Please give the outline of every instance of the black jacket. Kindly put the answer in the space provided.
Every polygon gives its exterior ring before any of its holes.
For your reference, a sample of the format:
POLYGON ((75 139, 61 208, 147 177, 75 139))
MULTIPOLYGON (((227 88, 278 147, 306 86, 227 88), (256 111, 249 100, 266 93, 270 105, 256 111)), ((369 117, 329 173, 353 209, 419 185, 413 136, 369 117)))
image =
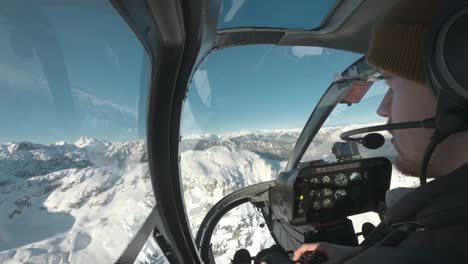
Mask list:
POLYGON ((367 250, 346 263, 459 263, 468 263, 468 163, 447 175, 436 179, 418 188, 404 196, 393 206, 387 210, 384 220, 362 244, 367 250))

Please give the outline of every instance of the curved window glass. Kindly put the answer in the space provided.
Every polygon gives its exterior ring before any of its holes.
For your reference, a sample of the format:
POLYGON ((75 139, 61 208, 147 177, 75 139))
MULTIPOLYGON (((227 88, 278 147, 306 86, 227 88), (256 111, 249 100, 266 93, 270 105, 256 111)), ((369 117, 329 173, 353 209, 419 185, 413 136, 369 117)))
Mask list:
MULTIPOLYGON (((373 85, 359 102, 351 105, 343 104, 338 104, 331 113, 309 146, 301 161, 306 162, 317 160, 323 160, 327 162, 336 162, 337 158, 332 151, 333 143, 342 141, 339 136, 343 132, 355 129, 369 126, 382 125, 386 123, 388 118, 379 117, 376 112, 384 96, 388 89, 388 87, 384 81, 379 81, 373 85)), ((385 157, 394 162, 397 153, 390 142, 392 136, 386 131, 382 131, 377 133, 383 134, 386 143, 381 147, 374 150, 368 149, 358 144, 359 155, 353 158, 385 157)), ((402 187, 414 187, 419 185, 419 179, 402 175, 397 169, 393 167, 392 176, 391 188, 402 187)))
POLYGON ((166 258, 164 254, 160 248, 152 233, 148 238, 145 244, 139 253, 134 263, 137 264, 161 264, 170 263, 166 258))
POLYGON ((278 0, 270 0, 267 2, 262 1, 236 0, 223 0, 218 23, 218 29, 234 28, 241 27, 264 27, 277 28, 300 29, 313 29, 319 27, 324 20, 336 4, 337 0, 325 0, 321 1, 299 0, 292 1, 278 0))
MULTIPOLYGON (((182 114, 180 151, 185 203, 192 230, 195 235, 203 219, 212 206, 227 194, 253 184, 271 180, 283 169, 292 150, 309 116, 336 73, 341 72, 361 55, 336 50, 313 47, 285 47, 269 45, 255 45, 224 49, 210 54, 195 72, 182 114)), ((264 221, 251 206, 247 205, 234 210, 225 216, 226 221, 221 220, 212 239, 214 255, 219 263, 226 263, 240 247, 248 248, 253 254, 273 243, 267 228, 257 228, 264 221)))
MULTIPOLYGON (((336 162, 337 160, 332 151, 333 144, 336 142, 341 142, 340 134, 346 131, 362 127, 385 124, 388 119, 378 116, 376 112, 388 88, 383 80, 372 85, 360 102, 349 105, 345 103, 338 104, 333 110, 309 146, 301 161, 311 161, 323 159, 328 162, 336 162)), ((394 150, 389 141, 391 135, 387 132, 382 133, 388 142, 383 147, 376 150, 370 150, 365 148, 360 144, 358 144, 359 151, 361 158, 366 158, 380 156, 384 156, 393 161, 395 154, 394 150)))
POLYGON ((114 263, 139 229, 155 204, 147 163, 146 140, 146 102, 149 85, 150 66, 149 57, 140 42, 108 1, 32 1, 20 0, 3 2, 0 7, 0 197, 0 262, 29 263, 114 263))
MULTIPOLYGON (((306 162, 321 160, 328 162, 337 162, 339 158, 331 151, 335 142, 343 142, 340 138, 341 133, 354 129, 365 127, 385 124, 388 119, 377 115, 377 110, 388 89, 388 87, 384 81, 380 81, 373 84, 358 103, 354 103, 350 105, 345 103, 337 105, 328 117, 323 125, 309 146, 301 161, 306 162)), ((393 145, 390 143, 391 135, 386 131, 381 131, 380 134, 384 136, 385 140, 385 144, 380 148, 373 150, 365 148, 361 144, 357 144, 359 154, 352 157, 353 159, 360 158, 385 157, 394 162, 396 155, 393 145)), ((401 187, 414 187, 419 186, 419 178, 402 175, 394 166, 392 172, 392 177, 390 189, 401 187)), ((377 225, 380 223, 380 219, 376 212, 369 212, 362 214, 348 217, 353 221, 354 228, 356 232, 360 232, 363 224, 367 222, 377 225)), ((363 240, 361 235, 359 241, 363 240)))

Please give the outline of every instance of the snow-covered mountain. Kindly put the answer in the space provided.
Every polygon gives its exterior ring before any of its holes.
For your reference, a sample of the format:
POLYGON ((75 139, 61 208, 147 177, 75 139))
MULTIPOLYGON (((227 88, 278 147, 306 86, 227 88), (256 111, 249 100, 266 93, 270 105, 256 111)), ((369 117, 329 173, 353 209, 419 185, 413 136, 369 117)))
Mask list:
POLYGON ((146 161, 146 147, 144 141, 117 143, 113 143, 86 138, 81 138, 75 144, 60 143, 48 146, 26 142, 3 144, 0 149, 0 262, 19 263, 111 263, 115 261, 146 218, 155 203, 146 161))
POLYGON ((251 151, 270 159, 284 160, 287 159, 297 140, 300 135, 301 131, 300 129, 291 129, 289 130, 275 130, 251 132, 247 131, 218 135, 213 134, 191 135, 183 138, 180 148, 182 153, 188 150, 202 151, 210 148, 214 146, 224 146, 232 148, 242 149, 251 151))
MULTIPOLYGON (((287 130, 275 130, 251 132, 249 131, 217 135, 213 134, 191 135, 183 138, 180 148, 182 153, 188 150, 202 151, 210 148, 214 146, 224 146, 232 148, 248 150, 258 154, 267 159, 274 160, 287 160, 296 143, 301 133, 301 129, 291 129, 287 130)), ((321 159, 330 160, 334 160, 331 150, 334 143, 342 140, 338 137, 343 132, 358 128, 378 124, 361 124, 359 125, 333 126, 322 128, 313 140, 305 154, 303 160, 307 161, 321 159)), ((386 144, 377 150, 369 150, 359 145, 360 154, 364 157, 372 157, 380 155, 385 156, 391 159, 395 156, 394 151, 390 144, 386 144)), ((390 136, 386 131, 383 135, 388 140, 390 136)))
MULTIPOLYGON (((184 179, 185 199, 192 229, 195 234, 203 218, 212 206, 227 194, 246 186, 256 183, 273 179, 286 166, 286 160, 300 134, 300 130, 275 130, 256 132, 243 132, 218 135, 209 134, 192 136, 183 138, 181 145, 183 149, 181 160, 181 169, 184 179)), ((246 248, 252 253, 256 253, 262 249, 271 246, 274 242, 267 228, 259 225, 265 222, 251 205, 243 205, 231 211, 219 222, 212 239, 214 253, 217 263, 229 263, 236 250, 240 248, 246 248)), ((334 156, 330 153, 334 142, 341 141, 339 136, 342 132, 361 127, 366 125, 353 125, 351 126, 338 126, 322 128, 315 138, 304 156, 303 161, 322 159, 329 161, 335 161, 334 156)), ((393 159, 395 155, 394 151, 389 143, 377 150, 369 150, 359 146, 361 157, 370 157, 383 156, 393 159)), ((394 169, 391 188, 418 186, 418 179, 404 176, 394 169)), ((356 231, 359 232, 364 221, 376 224, 380 221, 377 214, 369 213, 364 215, 352 217, 356 231)), ((389 133, 382 133, 389 140, 389 133)))
MULTIPOLYGON (((147 164, 146 145, 144 141, 124 142, 110 142, 84 137, 72 144, 61 142, 51 145, 44 145, 27 142, 0 144, 0 263, 111 263, 115 261, 146 218, 155 204, 147 164)), ((300 130, 277 130, 273 131, 247 132, 222 135, 200 135, 183 138, 181 145, 181 166, 184 188, 184 197, 191 226, 194 234, 206 213, 217 201, 231 192, 252 184, 273 179, 284 166, 287 157, 299 135, 300 130)), ((273 243, 266 227, 260 227, 264 220, 249 204, 232 210, 219 224, 212 240, 215 255, 219 263, 227 263, 237 249, 247 247, 253 254, 273 243)), ((323 158, 324 153, 330 153, 331 144, 337 140, 340 132, 351 127, 335 127, 321 130, 308 153, 311 157, 323 158)), ((137 263, 161 263, 165 260, 151 238, 138 258, 137 263)), ((416 184, 415 180, 396 174, 392 186, 416 184)), ((383 155, 392 155, 390 150, 384 149, 383 155)), ((361 217, 357 221, 366 220, 361 217)))
MULTIPOLYGON (((226 195, 243 187, 272 179, 280 172, 283 162, 276 160, 270 160, 248 150, 231 148, 224 146, 214 146, 203 151, 187 151, 182 153, 181 168, 184 180, 185 200, 192 229, 194 236, 205 215, 214 204, 226 195)), ((227 263, 233 256, 236 250, 240 248, 247 248, 252 252, 258 252, 266 246, 271 246, 273 242, 267 227, 262 228, 258 226, 264 222, 262 217, 255 211, 251 205, 243 205, 229 212, 218 225, 213 235, 212 241, 214 254, 218 263, 227 263)))

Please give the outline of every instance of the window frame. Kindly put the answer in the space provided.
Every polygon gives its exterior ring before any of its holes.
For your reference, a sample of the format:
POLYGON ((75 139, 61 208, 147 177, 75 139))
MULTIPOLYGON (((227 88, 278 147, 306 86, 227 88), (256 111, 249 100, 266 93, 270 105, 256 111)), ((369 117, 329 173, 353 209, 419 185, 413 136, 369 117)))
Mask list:
POLYGON ((338 103, 340 103, 350 89, 353 81, 357 81, 366 80, 374 75, 377 71, 375 68, 366 63, 364 55, 341 73, 339 78, 333 82, 331 84, 317 104, 304 127, 298 140, 288 160, 285 171, 291 171, 298 167, 302 159, 310 144, 338 103), (354 76, 350 73, 357 71, 359 76, 354 76))

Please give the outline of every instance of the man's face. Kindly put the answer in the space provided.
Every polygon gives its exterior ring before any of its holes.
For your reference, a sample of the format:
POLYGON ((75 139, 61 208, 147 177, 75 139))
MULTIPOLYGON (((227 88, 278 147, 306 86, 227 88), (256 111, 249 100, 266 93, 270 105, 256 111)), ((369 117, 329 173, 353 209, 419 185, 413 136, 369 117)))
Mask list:
MULTIPOLYGON (((436 99, 431 89, 427 86, 381 70, 381 73, 385 78, 389 88, 377 111, 378 115, 388 118, 388 123, 396 123, 413 121, 417 121, 429 118, 434 117, 436 108, 436 99)), ((392 142, 397 152, 397 158, 394 165, 404 174, 415 176, 419 175, 421 163, 424 154, 433 132, 433 130, 417 128, 415 129, 406 129, 389 131, 393 137, 392 142)), ((433 157, 433 161, 437 160, 437 157, 433 157)), ((432 165, 436 165, 436 162, 431 162, 432 165)))

